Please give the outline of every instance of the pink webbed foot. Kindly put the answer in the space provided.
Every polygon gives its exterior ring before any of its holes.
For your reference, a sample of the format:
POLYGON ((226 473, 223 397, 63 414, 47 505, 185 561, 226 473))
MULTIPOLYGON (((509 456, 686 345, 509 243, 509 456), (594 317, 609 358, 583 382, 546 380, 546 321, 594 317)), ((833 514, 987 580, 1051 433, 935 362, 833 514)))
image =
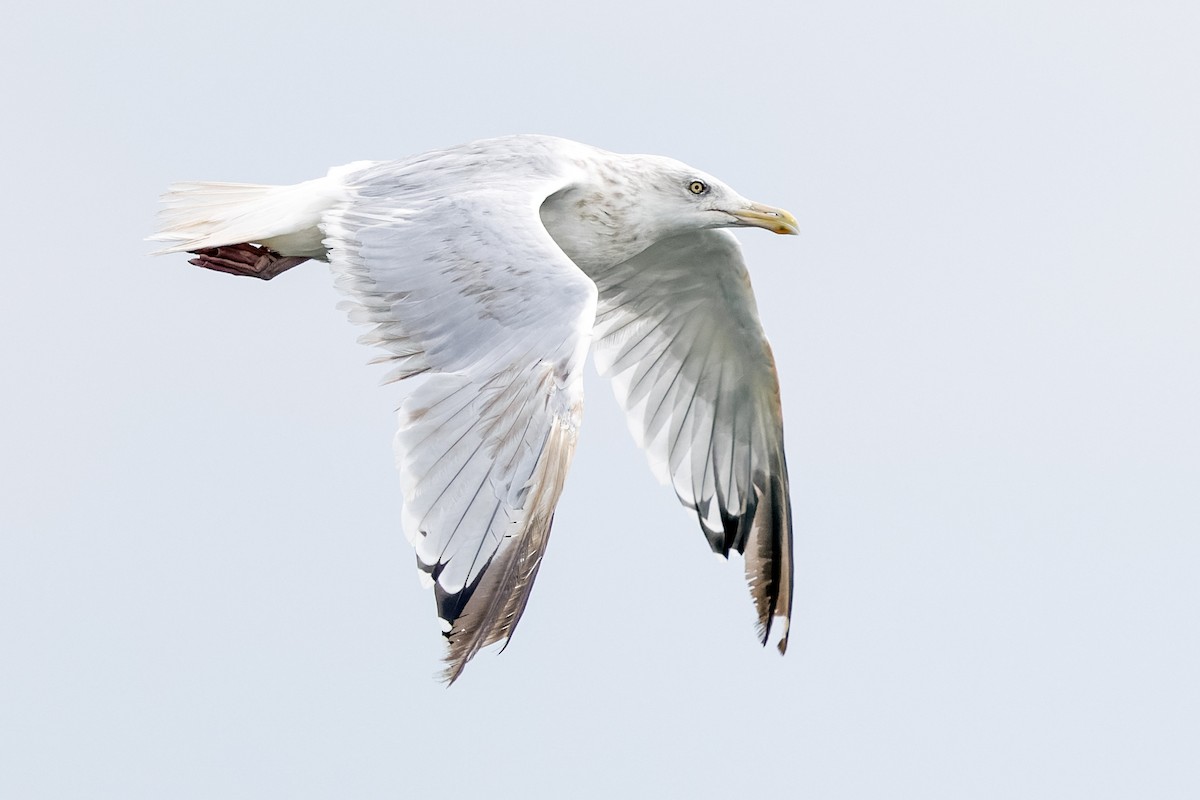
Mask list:
POLYGON ((197 258, 191 259, 188 263, 228 274, 252 277, 268 280, 309 259, 305 257, 285 257, 265 247, 261 247, 246 243, 191 251, 197 258))

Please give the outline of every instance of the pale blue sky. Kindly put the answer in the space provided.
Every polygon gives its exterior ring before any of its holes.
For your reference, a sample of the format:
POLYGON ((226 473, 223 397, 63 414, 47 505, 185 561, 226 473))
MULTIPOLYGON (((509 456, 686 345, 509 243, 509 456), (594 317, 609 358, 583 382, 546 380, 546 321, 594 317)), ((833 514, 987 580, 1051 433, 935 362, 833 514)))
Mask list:
POLYGON ((6 286, 0 294, 0 374, 6 377, 0 445, 0 796, 7 798, 412 798, 425 797, 1188 798, 1200 795, 1200 420, 1200 47, 1200 13, 1192 3, 595 3, 587 13, 560 4, 484 5, 195 3, 37 4, 8 10, 0 35, 6 286), (507 653, 479 655, 450 691, 434 680, 442 647, 430 595, 419 587, 402 532, 391 450, 395 388, 381 389, 321 264, 265 284, 190 268, 182 257, 147 258, 157 195, 173 179, 297 182, 351 160, 388 158, 513 131, 558 134, 617 151, 671 154, 799 217, 800 239, 741 233, 781 375, 796 520, 797 611, 787 658, 757 647, 740 565, 715 561, 690 517, 651 476, 604 383, 589 369, 584 433, 530 607, 507 653))

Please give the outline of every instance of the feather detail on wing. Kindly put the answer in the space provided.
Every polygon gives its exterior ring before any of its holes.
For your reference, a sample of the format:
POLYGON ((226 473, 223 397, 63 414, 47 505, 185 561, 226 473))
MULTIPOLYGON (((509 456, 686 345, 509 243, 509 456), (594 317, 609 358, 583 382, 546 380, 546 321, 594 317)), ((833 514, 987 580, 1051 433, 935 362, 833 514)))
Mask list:
POLYGON ((348 294, 351 319, 375 326, 362 340, 383 348, 393 367, 391 380, 426 375, 400 408, 396 451, 405 501, 403 521, 425 579, 432 582, 449 645, 445 678, 452 682, 481 647, 509 638, 523 611, 547 542, 555 508, 572 456, 582 412, 581 366, 590 341, 596 303, 596 287, 559 249, 539 221, 537 205, 562 184, 545 178, 486 192, 466 185, 445 198, 423 193, 419 175, 393 166, 369 168, 348 178, 349 200, 325 215, 326 241, 338 285, 348 294))
POLYGON ((744 554, 747 580, 757 610, 760 639, 767 643, 774 619, 781 620, 779 651, 786 649, 792 597, 793 562, 790 504, 778 380, 771 351, 762 331, 740 248, 730 232, 710 229, 661 241, 621 265, 592 275, 599 289, 594 348, 600 373, 611 377, 635 439, 647 451, 653 471, 663 482, 672 484, 682 504, 694 509, 712 550, 727 556, 731 549, 744 554))
POLYGON ((553 515, 573 454, 582 412, 579 387, 557 388, 553 368, 543 364, 529 369, 499 374, 480 386, 458 375, 438 375, 426 383, 402 405, 396 445, 405 499, 404 526, 416 549, 420 569, 433 581, 440 619, 445 620, 450 648, 445 678, 452 681, 480 648, 509 637, 522 613, 547 543, 553 515))

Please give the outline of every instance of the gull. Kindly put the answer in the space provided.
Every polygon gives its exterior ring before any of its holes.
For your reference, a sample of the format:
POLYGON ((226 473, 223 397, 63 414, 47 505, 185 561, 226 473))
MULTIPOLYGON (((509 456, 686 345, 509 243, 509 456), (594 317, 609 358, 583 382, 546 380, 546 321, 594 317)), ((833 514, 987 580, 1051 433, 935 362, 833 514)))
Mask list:
POLYGON ((647 453, 653 473, 695 514, 710 547, 718 554, 742 553, 760 640, 766 646, 775 624, 778 651, 786 652, 793 593, 792 527, 779 386, 772 351, 764 335, 740 246, 728 228, 753 227, 796 235, 797 220, 787 211, 749 201, 713 176, 663 156, 617 154, 548 135, 517 135, 474 142, 394 161, 358 162, 332 169, 322 178, 287 186, 200 182, 174 184, 164 196, 160 230, 152 239, 166 244, 161 253, 191 252, 191 265, 268 280, 311 259, 328 262, 351 320, 371 327, 361 340, 380 349, 391 381, 412 381, 401 406, 395 448, 403 498, 402 526, 415 551, 422 581, 432 587, 448 648, 443 678, 451 684, 479 649, 509 639, 523 612, 542 559, 583 416, 582 364, 591 348, 600 374, 610 377, 634 438, 647 453))

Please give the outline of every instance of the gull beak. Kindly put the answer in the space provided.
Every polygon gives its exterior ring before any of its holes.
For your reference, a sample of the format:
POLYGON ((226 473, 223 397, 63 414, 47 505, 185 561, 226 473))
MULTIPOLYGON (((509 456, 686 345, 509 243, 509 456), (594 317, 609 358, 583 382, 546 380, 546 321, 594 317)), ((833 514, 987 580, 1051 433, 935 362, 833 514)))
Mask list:
POLYGON ((729 212, 737 220, 739 225, 761 227, 779 234, 799 235, 798 222, 792 214, 782 209, 772 207, 757 203, 752 203, 745 208, 729 212))

